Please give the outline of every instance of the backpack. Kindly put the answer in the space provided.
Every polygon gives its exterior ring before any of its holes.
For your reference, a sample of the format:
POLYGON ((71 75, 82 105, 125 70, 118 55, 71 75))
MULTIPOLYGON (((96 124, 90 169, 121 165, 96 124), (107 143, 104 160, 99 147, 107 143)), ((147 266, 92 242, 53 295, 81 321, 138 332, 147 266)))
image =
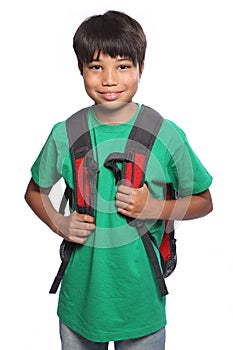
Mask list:
MULTIPOLYGON (((58 211, 64 215, 67 201, 71 209, 73 205, 76 211, 82 214, 94 215, 94 205, 96 194, 96 179, 98 171, 98 165, 94 159, 91 138, 88 126, 88 120, 87 115, 89 107, 79 111, 66 120, 66 126, 69 142, 72 161, 74 183, 75 187, 74 192, 66 183, 66 188, 58 211)), ((124 153, 115 152, 110 154, 105 161, 104 165, 113 171, 117 184, 118 182, 138 188, 144 185, 146 169, 151 150, 163 121, 162 116, 150 107, 142 105, 140 111, 132 128, 128 139, 126 145, 124 153), (118 165, 120 161, 122 164, 121 171, 118 165)), ((164 227, 164 234, 159 247, 155 238, 148 230, 144 220, 134 219, 126 217, 128 224, 134 226, 142 240, 147 253, 151 261, 152 266, 162 297, 168 294, 164 278, 168 277, 174 270, 177 264, 176 243, 174 227, 174 222, 171 220, 165 220, 164 227), (159 251, 161 263, 161 268, 155 249, 159 251)), ((56 293, 64 274, 66 267, 73 252, 78 244, 63 240, 60 247, 60 256, 62 261, 57 274, 50 289, 49 293, 56 293)), ((164 195, 167 200, 171 200, 176 198, 176 194, 171 183, 164 185, 164 195)))

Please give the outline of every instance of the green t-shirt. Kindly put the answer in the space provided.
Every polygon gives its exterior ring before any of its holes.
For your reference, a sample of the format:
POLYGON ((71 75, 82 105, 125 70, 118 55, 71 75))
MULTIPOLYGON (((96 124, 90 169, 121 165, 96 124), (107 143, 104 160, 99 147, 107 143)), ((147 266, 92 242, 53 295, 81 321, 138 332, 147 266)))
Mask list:
MULTIPOLYGON (((145 248, 134 227, 128 225, 125 218, 117 213, 115 205, 115 196, 117 189, 112 171, 104 167, 104 161, 111 152, 123 152, 129 133, 140 109, 140 104, 137 112, 128 123, 117 125, 101 124, 96 118, 92 107, 88 113, 88 119, 95 158, 99 166, 99 172, 97 176, 97 192, 95 218, 96 230, 90 236, 84 245, 78 245, 65 272, 60 291, 58 306, 58 316, 63 323, 89 340, 100 342, 113 341, 143 336, 159 330, 166 325, 165 297, 161 297, 145 248)), ((146 174, 146 179, 151 194, 159 199, 163 199, 164 193, 163 188, 165 183, 171 183, 181 196, 199 193, 209 188, 212 178, 192 150, 182 130, 171 121, 164 120, 152 150, 146 174)), ((71 188, 74 188, 72 167, 65 121, 54 126, 45 144, 31 170, 34 181, 42 187, 51 187, 62 177, 67 181, 71 188)), ((147 224, 150 231, 160 244, 163 232, 163 220, 150 220, 147 224)))

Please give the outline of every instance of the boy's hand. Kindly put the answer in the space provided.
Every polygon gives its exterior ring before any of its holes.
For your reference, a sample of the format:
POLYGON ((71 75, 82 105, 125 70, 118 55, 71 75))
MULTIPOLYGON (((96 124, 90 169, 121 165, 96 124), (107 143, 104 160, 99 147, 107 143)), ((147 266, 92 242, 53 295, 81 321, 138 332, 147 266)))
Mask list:
POLYGON ((152 206, 151 202, 152 198, 150 195, 148 188, 145 183, 142 188, 132 188, 127 186, 121 185, 118 186, 118 190, 116 194, 116 204, 119 213, 126 216, 134 218, 143 219, 147 219, 151 217, 151 212, 152 206))
POLYGON ((80 214, 75 211, 71 215, 67 216, 60 216, 57 222, 57 226, 59 230, 58 234, 62 236, 65 240, 76 243, 83 244, 84 244, 91 233, 95 228, 94 219, 92 216, 84 214, 80 214))

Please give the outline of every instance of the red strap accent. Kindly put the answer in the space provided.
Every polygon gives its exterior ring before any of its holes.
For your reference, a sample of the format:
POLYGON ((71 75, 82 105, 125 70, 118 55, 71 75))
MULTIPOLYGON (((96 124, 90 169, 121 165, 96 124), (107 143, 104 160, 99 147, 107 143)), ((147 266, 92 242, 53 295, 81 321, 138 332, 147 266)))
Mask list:
POLYGON ((84 158, 79 158, 75 160, 76 164, 76 178, 77 198, 77 206, 84 207, 89 206, 90 204, 90 188, 89 173, 87 167, 84 167, 84 158))
MULTIPOLYGON (((170 240, 169 233, 164 232, 163 238, 159 249, 161 254, 163 257, 165 261, 169 259, 171 255, 170 246, 170 240)), ((167 221, 166 219, 165 223, 165 227, 166 227, 168 219, 167 221)))
POLYGON ((134 163, 130 162, 127 162, 126 165, 126 186, 129 186, 134 188, 138 188, 140 187, 143 176, 143 171, 145 160, 145 155, 139 153, 135 153, 134 158, 134 163))
POLYGON ((125 177, 126 175, 125 184, 127 186, 132 187, 132 172, 133 166, 132 162, 127 162, 126 165, 126 172, 125 177))
POLYGON ((90 206, 90 182, 88 169, 86 166, 84 169, 84 177, 85 175, 84 179, 85 189, 84 196, 86 204, 86 206, 90 206))
POLYGON ((86 205, 85 204, 83 194, 83 171, 84 165, 83 167, 84 159, 85 158, 80 158, 76 159, 76 179, 77 197, 77 201, 78 201, 77 205, 82 207, 86 205))
POLYGON ((134 188, 138 188, 140 187, 143 176, 143 171, 145 160, 145 155, 139 153, 135 153, 134 162, 134 181, 133 186, 134 188))
MULTIPOLYGON (((171 257, 170 242, 170 235, 169 237, 170 229, 170 222, 169 220, 165 220, 165 228, 164 233, 160 247, 160 252, 162 255, 165 261, 169 259, 171 257)), ((170 200, 171 198, 170 194, 169 189, 167 189, 166 198, 166 200, 170 200)))

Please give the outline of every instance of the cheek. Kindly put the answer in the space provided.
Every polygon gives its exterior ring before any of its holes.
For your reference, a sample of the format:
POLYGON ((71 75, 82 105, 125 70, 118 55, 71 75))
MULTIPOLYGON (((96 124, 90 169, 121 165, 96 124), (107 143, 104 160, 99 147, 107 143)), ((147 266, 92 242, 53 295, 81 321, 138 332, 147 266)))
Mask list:
POLYGON ((133 73, 132 71, 130 82, 131 80, 131 85, 137 87, 140 80, 140 75, 138 71, 134 71, 133 73))
POLYGON ((91 87, 90 88, 95 85, 95 84, 97 77, 91 72, 87 69, 84 69, 83 74, 84 85, 87 87, 91 87))
POLYGON ((90 91, 95 87, 96 83, 96 79, 93 78, 95 77, 90 77, 90 76, 86 74, 84 75, 83 76, 84 85, 86 90, 86 91, 90 91))
POLYGON ((129 87, 133 90, 137 90, 140 79, 139 75, 138 74, 134 74, 131 78, 130 82, 131 80, 131 82, 129 87))
POLYGON ((91 86, 91 85, 88 80, 84 79, 83 80, 85 90, 89 97, 90 95, 90 98, 92 94, 92 90, 93 90, 91 86))

